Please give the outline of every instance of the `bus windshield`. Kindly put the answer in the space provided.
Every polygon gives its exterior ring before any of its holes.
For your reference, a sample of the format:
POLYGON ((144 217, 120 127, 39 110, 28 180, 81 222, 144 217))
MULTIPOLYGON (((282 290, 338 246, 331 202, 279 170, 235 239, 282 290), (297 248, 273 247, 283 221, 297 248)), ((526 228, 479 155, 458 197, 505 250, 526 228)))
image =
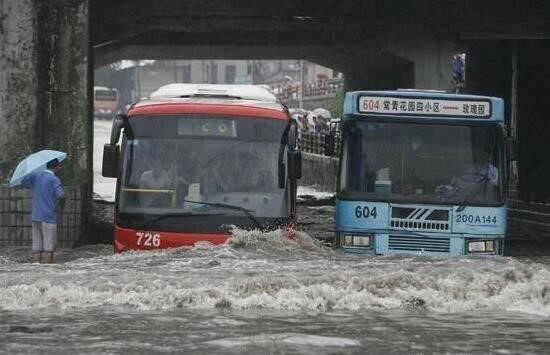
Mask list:
POLYGON ((123 178, 121 184, 118 211, 126 214, 177 215, 243 215, 243 209, 255 217, 277 218, 289 216, 288 189, 278 187, 278 166, 282 135, 288 122, 275 119, 174 115, 151 117, 135 117, 130 119, 132 138, 127 139, 124 149, 123 178), (223 204, 242 208, 224 208, 223 204))
POLYGON ((346 123, 343 130, 344 138, 339 188, 339 194, 344 198, 409 203, 430 203, 472 205, 498 205, 503 203, 504 166, 503 161, 503 136, 501 128, 496 125, 473 125, 429 124, 394 122, 353 121, 346 123))

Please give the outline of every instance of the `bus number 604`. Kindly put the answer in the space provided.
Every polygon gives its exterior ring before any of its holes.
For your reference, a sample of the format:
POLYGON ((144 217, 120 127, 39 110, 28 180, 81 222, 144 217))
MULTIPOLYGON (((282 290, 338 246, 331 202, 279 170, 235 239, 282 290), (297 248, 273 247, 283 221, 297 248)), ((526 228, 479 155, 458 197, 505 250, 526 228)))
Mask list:
POLYGON ((364 110, 379 110, 379 101, 370 99, 371 100, 364 99, 362 105, 364 110))
POLYGON ((357 218, 369 218, 376 219, 377 215, 377 211, 376 207, 373 207, 369 208, 369 206, 357 206, 355 210, 355 214, 357 218))
POLYGON ((137 232, 136 234, 138 238, 137 243, 138 246, 142 245, 145 246, 159 247, 161 242, 160 235, 158 234, 147 233, 141 232, 137 232))

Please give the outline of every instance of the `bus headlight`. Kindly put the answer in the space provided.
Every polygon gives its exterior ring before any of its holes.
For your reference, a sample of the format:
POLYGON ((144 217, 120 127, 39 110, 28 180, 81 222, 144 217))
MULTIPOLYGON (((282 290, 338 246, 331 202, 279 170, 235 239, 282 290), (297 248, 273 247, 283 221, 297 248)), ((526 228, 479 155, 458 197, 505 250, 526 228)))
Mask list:
POLYGON ((371 247, 372 237, 371 235, 357 235, 345 234, 343 240, 343 246, 346 247, 371 247))
POLYGON ((495 250, 494 241, 492 240, 485 240, 483 241, 469 241, 468 244, 468 252, 471 253, 493 253, 495 250))

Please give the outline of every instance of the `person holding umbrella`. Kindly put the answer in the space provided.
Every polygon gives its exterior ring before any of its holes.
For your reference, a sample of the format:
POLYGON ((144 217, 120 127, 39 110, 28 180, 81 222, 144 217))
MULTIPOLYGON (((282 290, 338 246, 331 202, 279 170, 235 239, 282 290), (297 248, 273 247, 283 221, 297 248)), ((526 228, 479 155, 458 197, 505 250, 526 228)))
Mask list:
POLYGON ((65 195, 63 186, 57 174, 61 168, 61 162, 66 157, 66 153, 45 150, 31 155, 21 162, 16 169, 10 182, 10 186, 21 186, 32 190, 33 197, 32 202, 32 262, 45 263, 54 263, 54 253, 57 242, 57 207, 63 204, 65 195), (40 162, 45 160, 48 161, 44 164, 40 162))

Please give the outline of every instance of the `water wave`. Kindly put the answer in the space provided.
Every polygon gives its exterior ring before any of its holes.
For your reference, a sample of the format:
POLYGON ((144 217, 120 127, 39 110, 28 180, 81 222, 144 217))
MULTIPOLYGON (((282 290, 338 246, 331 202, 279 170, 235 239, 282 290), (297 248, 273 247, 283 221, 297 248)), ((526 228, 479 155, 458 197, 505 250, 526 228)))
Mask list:
POLYGON ((318 240, 301 231, 294 231, 290 233, 283 230, 277 230, 269 232, 264 232, 257 230, 249 231, 235 228, 232 233, 232 237, 228 243, 233 247, 259 250, 276 250, 280 251, 285 250, 296 250, 303 249, 313 251, 329 251, 318 240))
POLYGON ((326 248, 304 233, 299 233, 291 240, 282 231, 264 232, 235 230, 232 241, 220 246, 202 243, 194 247, 154 251, 138 251, 113 255, 110 246, 94 246, 74 251, 74 257, 55 265, 37 265, 15 262, 24 254, 3 254, 0 259, 0 310, 15 310, 45 308, 128 307, 140 310, 159 310, 183 308, 198 309, 263 309, 325 312, 334 310, 357 311, 372 309, 382 310, 401 309, 414 312, 514 311, 550 316, 550 268, 546 265, 509 258, 459 258, 437 259, 422 257, 370 257, 342 254, 326 248))
POLYGON ((312 277, 296 274, 247 277, 246 275, 232 275, 224 280, 199 280, 196 275, 188 282, 171 279, 140 279, 138 275, 122 275, 118 280, 87 282, 72 282, 69 274, 67 282, 58 284, 49 280, 40 280, 24 284, 0 283, 0 309, 29 309, 43 307, 76 308, 95 306, 128 306, 143 310, 181 308, 213 308, 311 310, 315 311, 377 309, 401 309, 444 312, 457 312, 481 310, 508 310, 546 315, 550 315, 550 271, 544 269, 514 266, 499 270, 456 270, 441 277, 402 270, 382 274, 373 269, 371 275, 343 274, 312 277))

